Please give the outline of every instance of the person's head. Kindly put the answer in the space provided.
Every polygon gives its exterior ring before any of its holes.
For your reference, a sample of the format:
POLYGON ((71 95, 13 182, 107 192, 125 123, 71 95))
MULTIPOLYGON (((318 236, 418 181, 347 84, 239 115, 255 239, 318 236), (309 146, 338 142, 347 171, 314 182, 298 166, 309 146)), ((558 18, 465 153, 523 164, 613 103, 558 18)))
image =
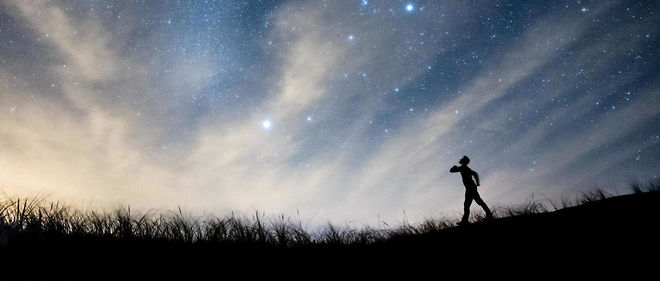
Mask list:
POLYGON ((467 156, 463 156, 459 161, 459 164, 464 165, 465 165, 469 164, 470 160, 467 156))

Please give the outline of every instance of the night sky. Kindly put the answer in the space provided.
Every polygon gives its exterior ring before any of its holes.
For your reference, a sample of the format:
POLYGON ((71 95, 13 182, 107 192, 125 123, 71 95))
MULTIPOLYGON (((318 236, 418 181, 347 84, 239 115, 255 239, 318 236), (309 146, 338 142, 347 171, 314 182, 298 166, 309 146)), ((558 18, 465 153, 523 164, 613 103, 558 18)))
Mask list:
POLYGON ((0 191, 11 196, 43 196, 85 208, 109 209, 128 205, 137 210, 172 210, 179 207, 192 214, 228 215, 231 211, 249 215, 258 209, 273 217, 282 214, 307 223, 392 224, 461 214, 464 189, 459 175, 448 172, 464 154, 471 158, 470 167, 480 174, 482 198, 491 206, 503 206, 535 200, 562 200, 597 187, 618 194, 630 192, 630 182, 659 180, 660 160, 660 2, 651 1, 198 1, 0 0, 0 191))

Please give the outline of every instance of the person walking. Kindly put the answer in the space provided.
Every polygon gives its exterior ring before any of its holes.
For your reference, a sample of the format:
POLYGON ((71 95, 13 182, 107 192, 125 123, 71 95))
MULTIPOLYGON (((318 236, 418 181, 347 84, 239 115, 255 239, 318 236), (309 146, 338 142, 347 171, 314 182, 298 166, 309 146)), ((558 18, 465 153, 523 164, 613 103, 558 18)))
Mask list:
POLYGON ((465 225, 469 223, 470 207, 473 201, 483 208, 486 214, 486 219, 490 220, 493 218, 492 214, 490 210, 479 194, 477 188, 480 184, 478 174, 467 166, 470 162, 470 160, 467 156, 463 156, 459 161, 460 166, 458 167, 454 165, 450 168, 450 172, 453 173, 459 172, 461 174, 463 183, 466 189, 464 205, 464 214, 461 221, 457 224, 461 225, 465 225), (476 183, 474 182, 472 176, 476 181, 476 183))

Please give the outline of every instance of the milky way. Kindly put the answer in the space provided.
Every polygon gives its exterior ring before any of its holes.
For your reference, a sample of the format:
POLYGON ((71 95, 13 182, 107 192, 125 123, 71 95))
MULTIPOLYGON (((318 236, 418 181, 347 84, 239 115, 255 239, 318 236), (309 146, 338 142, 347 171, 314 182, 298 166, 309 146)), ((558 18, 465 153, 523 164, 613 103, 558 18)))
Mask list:
POLYGON ((480 193, 487 203, 497 206, 547 199, 558 200, 598 187, 610 193, 628 193, 630 182, 657 180, 660 164, 660 22, 658 1, 117 1, 39 1, 7 0, 0 2, 0 190, 10 195, 29 196, 39 194, 88 208, 111 208, 125 204, 141 210, 182 208, 191 213, 225 215, 232 211, 250 214, 258 209, 271 215, 284 214, 309 223, 398 223, 461 213, 464 189, 458 176, 447 171, 465 154, 472 159, 470 166, 481 175, 480 193))

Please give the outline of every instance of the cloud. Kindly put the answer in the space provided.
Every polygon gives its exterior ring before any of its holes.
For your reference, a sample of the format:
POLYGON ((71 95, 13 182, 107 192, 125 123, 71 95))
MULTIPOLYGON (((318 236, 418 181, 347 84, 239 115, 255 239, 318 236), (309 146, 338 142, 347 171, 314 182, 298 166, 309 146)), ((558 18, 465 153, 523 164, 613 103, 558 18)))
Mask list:
MULTIPOLYGON (((504 153, 492 154, 490 139, 484 139, 479 130, 504 128, 511 110, 491 110, 487 107, 508 107, 506 103, 500 104, 498 100, 517 91, 517 87, 538 76, 552 66, 565 50, 570 50, 588 34, 592 19, 607 11, 609 7, 601 7, 588 17, 566 16, 559 19, 553 16, 539 20, 525 31, 514 45, 504 45, 500 56, 489 66, 460 88, 462 93, 429 114, 407 124, 396 137, 384 143, 359 176, 358 188, 352 195, 355 201, 374 198, 368 205, 385 209, 388 204, 401 208, 410 207, 408 215, 418 219, 442 212, 460 209, 462 188, 455 176, 447 173, 448 167, 466 153, 476 160, 474 165, 478 171, 487 171, 482 176, 482 194, 497 204, 525 201, 535 192, 544 192, 557 196, 563 195, 584 181, 585 173, 602 171, 630 156, 633 150, 627 149, 601 157, 597 162, 610 164, 587 165, 591 168, 571 177, 572 181, 560 181, 558 175, 565 174, 564 168, 575 163, 582 156, 596 149, 614 143, 657 115, 649 94, 640 94, 640 98, 610 115, 602 116, 585 130, 567 135, 568 139, 546 141, 551 131, 543 120, 510 145, 504 144, 504 153), (460 129, 466 120, 487 120, 471 132, 460 129), (542 153, 530 153, 530 148, 543 144, 542 153), (507 162, 512 159, 530 159, 529 163, 507 162)), ((559 108, 550 112, 550 120, 571 120, 571 116, 587 110, 593 99, 590 95, 578 98, 569 109, 559 108)), ((522 99, 527 108, 542 108, 558 96, 571 92, 567 85, 557 84, 555 89, 549 89, 533 101, 522 99)), ((582 59, 595 62, 598 53, 589 56, 582 59)), ((628 42, 629 47, 640 42, 628 42)), ((592 50, 582 50, 582 54, 592 50)))
MULTIPOLYGON (((396 195, 352 198, 355 193, 367 183, 360 179, 361 169, 354 156, 362 154, 368 122, 378 113, 378 96, 371 90, 342 92, 332 87, 341 87, 341 79, 348 74, 367 76, 369 81, 376 80, 380 88, 395 88, 386 77, 414 77, 422 74, 423 70, 410 71, 382 66, 382 57, 389 57, 396 61, 395 48, 385 46, 402 35, 396 32, 370 36, 363 46, 355 46, 345 37, 350 31, 383 23, 371 21, 351 21, 338 12, 342 5, 310 3, 302 6, 288 6, 281 8, 276 17, 276 31, 271 40, 287 44, 281 52, 282 68, 277 72, 279 91, 263 100, 259 111, 246 118, 229 123, 210 118, 201 125, 196 149, 187 161, 186 185, 199 187, 191 197, 203 198, 214 197, 213 203, 230 209, 254 208, 290 212, 297 209, 315 212, 319 210, 319 220, 328 219, 333 221, 375 219, 380 211, 392 211, 390 206, 396 195), (358 100, 361 117, 351 121, 337 124, 329 117, 318 114, 319 124, 325 122, 334 132, 332 141, 322 150, 305 157, 303 162, 295 162, 303 148, 324 141, 308 134, 306 115, 320 110, 336 113, 358 100), (261 130, 260 123, 267 118, 273 123, 271 130, 261 130), (341 26, 332 23, 344 22, 341 26)), ((421 52, 428 61, 432 47, 424 47, 421 52)), ((355 40, 367 40, 359 35, 355 40)), ((400 208, 395 207, 397 216, 400 208)))
MULTIPOLYGON (((455 207, 459 206, 462 191, 453 175, 448 175, 449 166, 464 154, 476 155, 477 160, 487 158, 475 151, 469 151, 466 144, 457 144, 456 140, 467 137, 455 128, 460 121, 481 113, 482 109, 493 101, 509 93, 509 89, 532 75, 556 56, 556 50, 571 43, 559 39, 563 37, 579 37, 583 26, 570 21, 548 26, 549 19, 545 19, 530 28, 514 46, 506 46, 504 51, 492 66, 485 68, 482 72, 466 84, 461 94, 430 113, 421 117, 403 129, 400 134, 383 144, 382 148, 370 162, 361 178, 362 192, 372 195, 386 189, 391 193, 408 194, 408 196, 393 195, 392 197, 405 198, 417 203, 410 206, 422 205, 427 208, 418 214, 430 213, 438 209, 431 201, 438 200, 438 205, 455 207), (453 198, 456 203, 450 204, 444 198, 453 198), (417 196, 421 192, 432 196, 417 196), (443 166, 437 167, 437 163, 447 163, 443 166)), ((403 205, 407 202, 397 202, 392 205, 403 205)), ((501 185, 492 188, 505 187, 501 185)))
POLYGON ((107 79, 115 75, 121 62, 109 58, 118 58, 113 52, 111 36, 102 30, 100 26, 94 22, 87 22, 84 29, 74 28, 64 11, 51 1, 9 1, 10 5, 15 8, 24 19, 29 22, 35 33, 43 37, 55 47, 75 69, 75 73, 84 79, 91 80, 107 79))
POLYGON ((115 38, 94 21, 85 22, 84 28, 76 28, 64 11, 52 2, 44 1, 13 1, 8 3, 17 13, 19 19, 27 24, 35 36, 43 38, 44 49, 55 51, 50 55, 59 63, 46 69, 56 80, 49 89, 10 85, 37 85, 40 81, 23 80, 7 69, 0 69, 0 75, 5 81, 14 80, 14 83, 3 83, 2 105, 10 105, 10 111, 3 107, 1 122, 4 142, 10 145, 3 146, 1 163, 3 188, 11 193, 41 192, 76 203, 112 205, 122 202, 149 200, 154 194, 168 191, 170 183, 174 182, 162 166, 152 162, 144 151, 145 147, 139 138, 133 137, 136 129, 135 122, 126 112, 105 106, 97 95, 99 86, 110 83, 126 81, 117 68, 125 61, 117 50, 115 38), (57 93, 62 93, 65 99, 57 99, 57 93))

